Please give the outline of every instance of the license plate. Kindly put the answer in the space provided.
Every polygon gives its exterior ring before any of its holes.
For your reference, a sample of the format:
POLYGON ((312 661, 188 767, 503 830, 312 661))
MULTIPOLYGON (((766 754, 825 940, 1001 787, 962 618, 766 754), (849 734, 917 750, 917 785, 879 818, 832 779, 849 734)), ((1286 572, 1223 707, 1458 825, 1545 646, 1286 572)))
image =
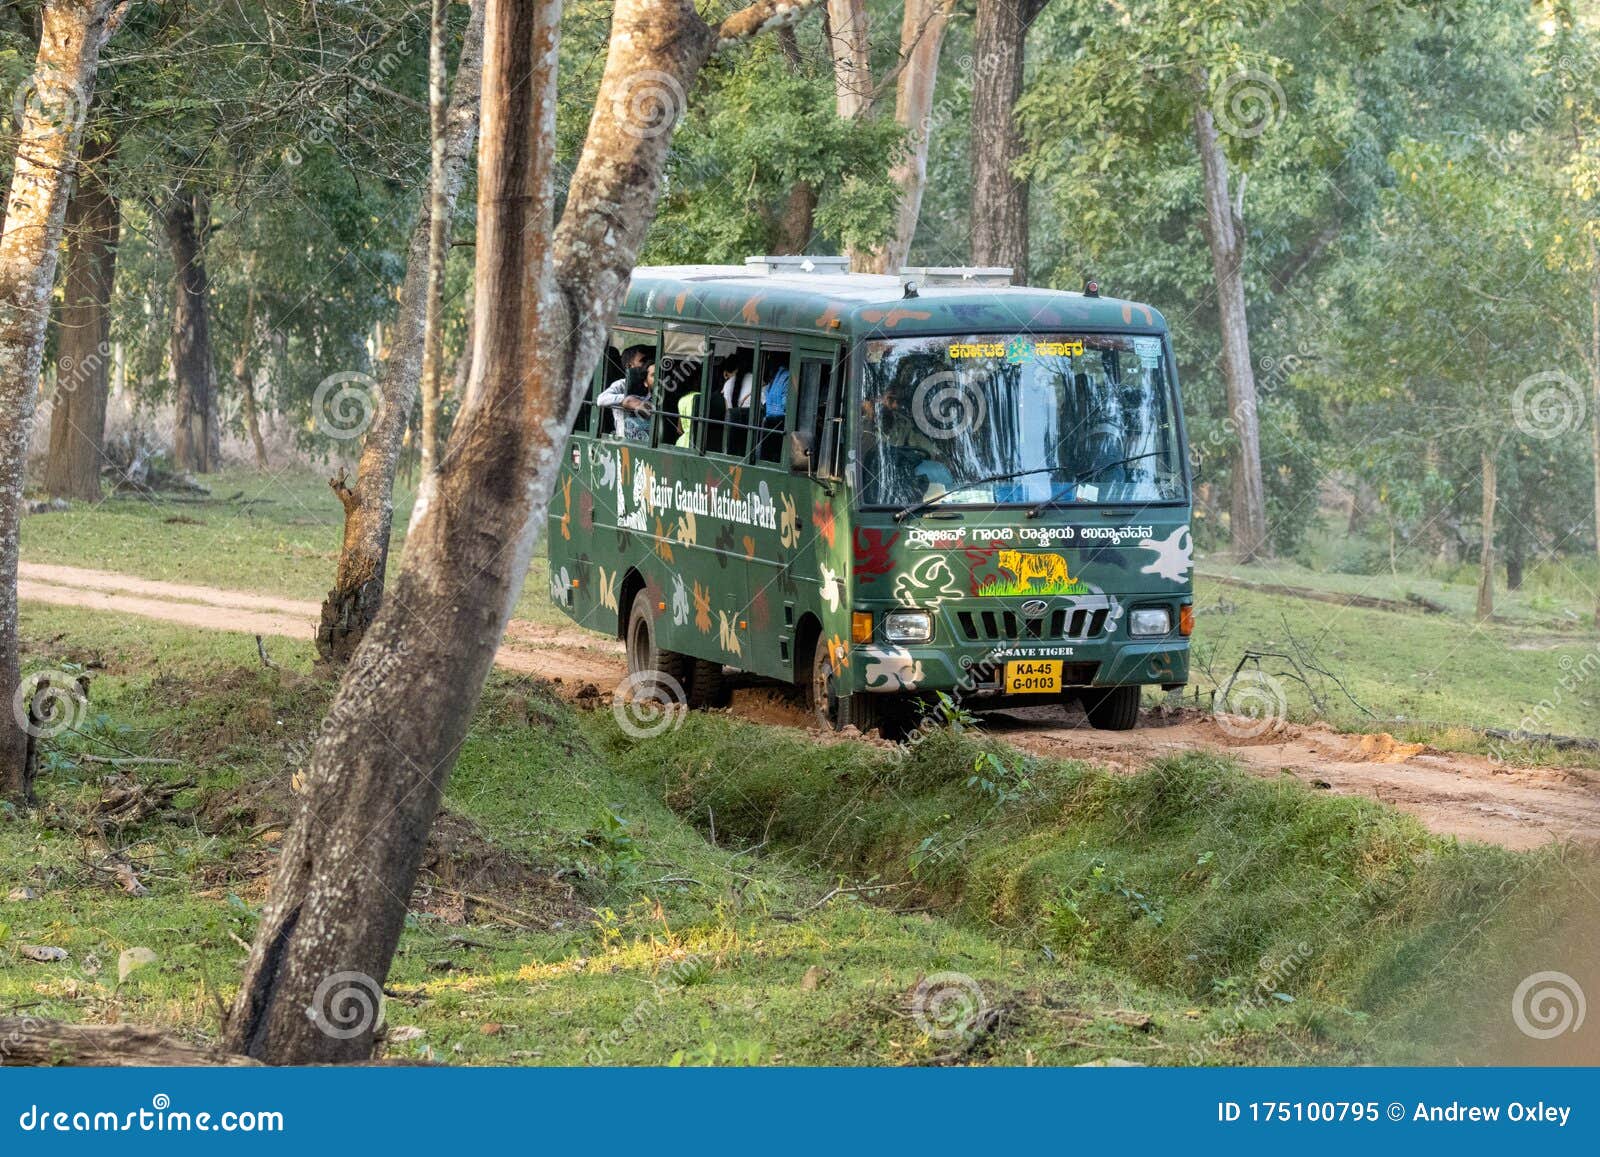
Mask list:
POLYGON ((1004 673, 1004 689, 1006 693, 1018 694, 1059 692, 1062 688, 1062 660, 1023 660, 1006 662, 1004 673))

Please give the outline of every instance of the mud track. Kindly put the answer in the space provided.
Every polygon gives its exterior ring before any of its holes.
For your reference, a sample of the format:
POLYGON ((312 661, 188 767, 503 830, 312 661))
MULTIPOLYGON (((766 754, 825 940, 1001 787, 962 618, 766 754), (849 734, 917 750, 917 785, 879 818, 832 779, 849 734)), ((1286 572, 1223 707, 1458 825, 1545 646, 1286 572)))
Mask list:
MULTIPOLYGON (((1323 725, 1283 724, 1255 736, 1250 726, 1225 726, 1204 713, 1185 713, 1171 720, 1148 718, 1135 732, 1113 733, 1091 730, 1080 714, 1046 707, 989 714, 988 729, 1021 749, 1052 757, 1088 760, 1121 770, 1136 771, 1158 758, 1197 749, 1227 753, 1257 775, 1296 777, 1312 789, 1369 796, 1413 815, 1434 832, 1521 850, 1564 839, 1600 843, 1600 772, 1558 767, 1518 768, 1497 765, 1483 757, 1444 752, 1378 735, 1346 735, 1323 725)), ((202 629, 312 640, 320 608, 315 603, 221 589, 146 580, 108 572, 23 562, 20 569, 20 599, 172 622, 202 629)), ((621 647, 615 640, 574 627, 553 627, 515 619, 509 626, 495 660, 501 668, 546 679, 574 697, 589 685, 608 698, 625 673, 621 647)), ((807 716, 777 688, 764 684, 741 686, 734 694, 732 711, 759 723, 807 726, 807 716)))

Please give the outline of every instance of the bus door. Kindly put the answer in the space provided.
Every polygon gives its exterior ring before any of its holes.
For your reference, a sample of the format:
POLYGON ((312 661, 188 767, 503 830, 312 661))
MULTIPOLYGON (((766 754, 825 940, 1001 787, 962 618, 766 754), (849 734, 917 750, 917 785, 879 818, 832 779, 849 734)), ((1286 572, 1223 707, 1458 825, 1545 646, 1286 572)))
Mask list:
POLYGON ((807 611, 819 614, 830 636, 848 619, 840 541, 837 531, 845 522, 835 516, 843 411, 843 365, 838 344, 797 337, 792 353, 780 472, 775 480, 778 525, 777 554, 761 578, 773 628, 761 642, 772 649, 765 657, 773 670, 803 670, 812 657, 795 653, 796 626, 807 611))

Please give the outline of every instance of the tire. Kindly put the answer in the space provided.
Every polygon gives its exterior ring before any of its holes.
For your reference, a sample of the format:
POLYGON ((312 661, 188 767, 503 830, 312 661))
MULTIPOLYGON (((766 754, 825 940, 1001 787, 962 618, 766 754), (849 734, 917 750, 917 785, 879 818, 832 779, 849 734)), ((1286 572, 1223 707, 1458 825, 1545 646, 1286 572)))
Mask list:
POLYGON ((653 689, 663 702, 682 704, 688 701, 692 686, 693 661, 687 656, 659 647, 648 594, 642 590, 635 595, 630 612, 625 648, 628 670, 637 693, 653 689))
POLYGON ((1111 731, 1124 731, 1133 729, 1137 724, 1142 689, 1140 685, 1124 685, 1101 690, 1093 690, 1083 693, 1082 702, 1090 725, 1096 729, 1111 731))
POLYGON ((834 688, 835 674, 826 638, 819 637, 815 644, 811 666, 811 675, 806 688, 807 704, 817 727, 838 730, 852 725, 864 734, 882 725, 884 718, 884 697, 861 694, 838 696, 834 688))
POLYGON ((722 708, 728 705, 731 695, 724 666, 721 662, 697 659, 692 661, 688 691, 688 702, 690 707, 698 709, 722 708))

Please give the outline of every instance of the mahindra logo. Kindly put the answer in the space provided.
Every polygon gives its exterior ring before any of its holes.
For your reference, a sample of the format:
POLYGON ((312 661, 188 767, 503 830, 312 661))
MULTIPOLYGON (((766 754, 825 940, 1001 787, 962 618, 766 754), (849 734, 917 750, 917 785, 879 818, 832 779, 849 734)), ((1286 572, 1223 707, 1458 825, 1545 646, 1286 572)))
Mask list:
POLYGON ((1028 618, 1038 618, 1043 616, 1048 608, 1047 602, 1039 599, 1032 599, 1023 603, 1020 608, 1022 615, 1028 618))

